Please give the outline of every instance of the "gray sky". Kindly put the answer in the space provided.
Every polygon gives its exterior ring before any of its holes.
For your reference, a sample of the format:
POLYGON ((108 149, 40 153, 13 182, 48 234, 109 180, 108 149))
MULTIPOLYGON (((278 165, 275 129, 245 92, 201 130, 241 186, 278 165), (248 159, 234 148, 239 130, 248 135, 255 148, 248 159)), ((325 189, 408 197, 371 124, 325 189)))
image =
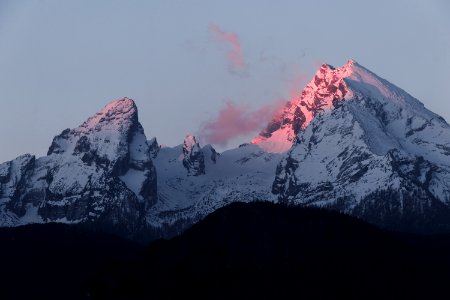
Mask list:
MULTIPOLYGON (((218 113, 228 102, 245 109, 250 114, 280 99, 288 99, 294 87, 300 91, 322 62, 339 67, 351 58, 405 90, 423 102, 428 108, 450 120, 450 1, 340 1, 229 1, 100 1, 16 1, 0 0, 0 163, 24 153, 31 153, 40 156, 45 154, 54 136, 66 128, 76 127, 110 101, 127 96, 134 99, 138 105, 140 120, 149 139, 155 135, 160 143, 171 146, 181 143, 187 132, 198 134, 204 124, 217 118, 218 113), (233 38, 239 41, 238 47, 230 42, 233 38)), ((233 139, 226 145, 218 145, 219 149, 229 148, 249 139, 258 132, 246 131, 246 135, 233 139)))

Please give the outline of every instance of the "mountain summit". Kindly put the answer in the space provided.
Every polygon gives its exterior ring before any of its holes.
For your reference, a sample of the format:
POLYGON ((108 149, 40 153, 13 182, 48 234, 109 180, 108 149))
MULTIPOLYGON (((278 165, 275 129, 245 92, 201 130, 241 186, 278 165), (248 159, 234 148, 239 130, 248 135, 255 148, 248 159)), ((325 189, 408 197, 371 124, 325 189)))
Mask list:
POLYGON ((319 111, 306 108, 314 116, 306 127, 298 132, 294 144, 278 167, 272 191, 278 195, 280 201, 327 207, 360 217, 382 226, 406 230, 427 231, 431 228, 450 229, 450 127, 442 118, 425 108, 422 103, 404 91, 376 75, 355 62, 350 61, 347 65, 335 71, 323 65, 318 73, 323 74, 334 74, 324 82, 315 77, 314 84, 323 88, 317 93, 313 93, 310 87, 305 88, 303 95, 319 104, 332 102, 332 109, 323 109, 326 105, 320 106, 319 111))
POLYGON ((143 129, 138 120, 138 112, 133 100, 125 98, 110 103, 92 117, 75 129, 67 129, 54 138, 47 155, 37 159, 33 156, 26 155, 0 165, 0 200, 0 223, 9 226, 30 223, 52 222, 75 223, 93 222, 106 227, 129 233, 143 227, 145 222, 145 208, 156 202, 156 173, 151 160, 149 148, 143 129))
POLYGON ((290 149, 297 134, 308 125, 311 121, 318 113, 329 109, 338 106, 340 102, 351 97, 344 78, 348 77, 355 72, 354 64, 354 60, 349 60, 347 64, 341 68, 335 69, 329 65, 323 64, 317 72, 314 77, 306 86, 299 99, 294 99, 286 104, 284 108, 278 112, 264 130, 257 137, 252 140, 252 143, 258 145, 267 151, 272 152, 285 152, 290 149))

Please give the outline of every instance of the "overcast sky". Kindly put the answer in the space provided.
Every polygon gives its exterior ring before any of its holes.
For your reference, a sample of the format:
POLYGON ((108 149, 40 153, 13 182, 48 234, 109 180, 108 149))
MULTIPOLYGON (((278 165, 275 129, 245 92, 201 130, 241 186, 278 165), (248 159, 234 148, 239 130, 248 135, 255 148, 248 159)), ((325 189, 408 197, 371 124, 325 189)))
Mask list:
MULTIPOLYGON (((247 115, 254 116, 272 104, 289 98, 292 93, 301 90, 322 62, 341 67, 350 58, 405 90, 420 100, 430 109, 450 120, 450 1, 272 1, 229 1, 99 1, 16 1, 0 0, 0 161, 9 160, 25 152, 41 156, 45 154, 54 136, 66 128, 76 127, 110 101, 127 96, 135 100, 148 139, 155 136, 161 144, 172 146, 182 143, 186 133, 202 134, 202 128, 216 119, 222 109, 236 107, 247 115)), ((221 150, 232 147, 249 139, 259 131, 251 127, 244 130, 245 135, 215 145, 221 150)))

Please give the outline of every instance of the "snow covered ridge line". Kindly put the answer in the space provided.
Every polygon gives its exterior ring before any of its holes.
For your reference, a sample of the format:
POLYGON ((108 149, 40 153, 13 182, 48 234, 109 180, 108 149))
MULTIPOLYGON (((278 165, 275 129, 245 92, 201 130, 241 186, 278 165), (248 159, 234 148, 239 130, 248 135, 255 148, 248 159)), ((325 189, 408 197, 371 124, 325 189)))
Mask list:
POLYGON ((0 165, 0 226, 11 226, 40 222, 86 223, 133 238, 151 238, 175 235, 216 209, 232 202, 262 200, 325 207, 357 216, 386 228, 428 232, 450 230, 450 127, 442 118, 426 109, 420 101, 351 60, 345 66, 335 69, 328 65, 322 65, 299 98, 291 100, 252 142, 219 154, 211 145, 201 146, 193 135, 187 135, 182 144, 175 147, 160 147, 156 138, 148 140, 139 121, 137 108, 133 100, 126 98, 111 102, 100 111, 77 128, 65 130, 54 139, 46 156, 37 158, 31 155, 25 155, 0 165))

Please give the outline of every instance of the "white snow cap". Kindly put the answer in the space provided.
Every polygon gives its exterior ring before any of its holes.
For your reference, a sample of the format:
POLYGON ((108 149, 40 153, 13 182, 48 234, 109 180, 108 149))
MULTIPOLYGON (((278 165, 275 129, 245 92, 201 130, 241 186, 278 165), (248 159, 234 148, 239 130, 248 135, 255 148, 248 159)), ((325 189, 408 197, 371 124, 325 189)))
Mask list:
POLYGON ((79 128, 80 130, 84 131, 88 131, 96 127, 100 123, 105 123, 105 121, 110 121, 115 124, 119 123, 123 120, 137 118, 137 108, 133 100, 125 97, 125 98, 117 100, 112 101, 109 103, 101 110, 84 122, 79 128))

